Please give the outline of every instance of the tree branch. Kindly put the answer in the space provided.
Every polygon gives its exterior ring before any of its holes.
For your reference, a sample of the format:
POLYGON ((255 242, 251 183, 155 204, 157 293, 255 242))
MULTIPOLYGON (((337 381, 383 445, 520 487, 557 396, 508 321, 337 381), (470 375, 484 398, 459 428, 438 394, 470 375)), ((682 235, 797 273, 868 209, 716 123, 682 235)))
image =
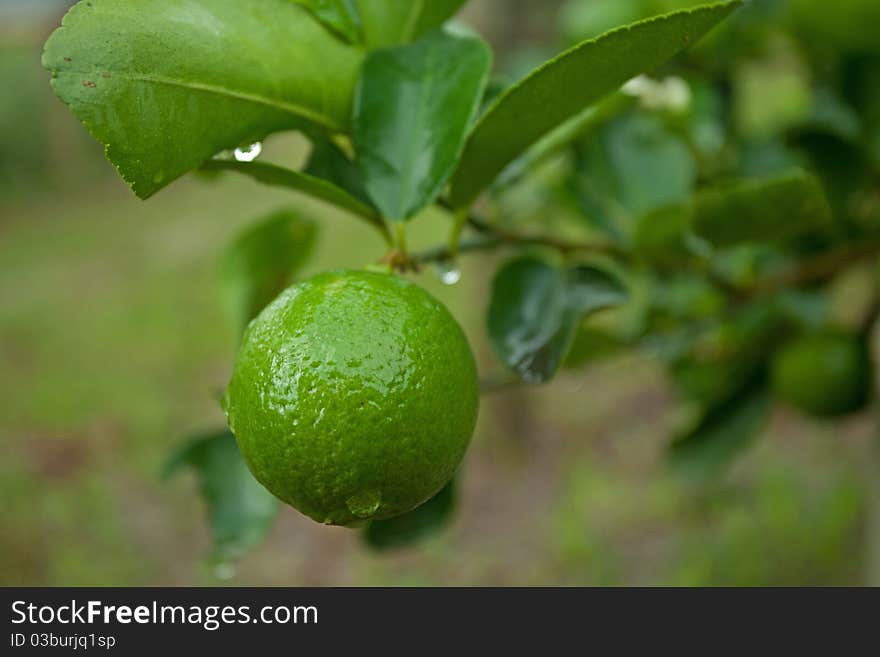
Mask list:
POLYGON ((812 283, 819 283, 827 280, 843 269, 880 254, 880 242, 869 242, 860 244, 850 244, 821 254, 811 259, 805 260, 789 270, 765 278, 741 293, 745 300, 774 293, 790 287, 796 287, 812 283))
POLYGON ((451 246, 433 248, 411 256, 411 266, 417 268, 422 265, 453 260, 457 254, 494 250, 506 246, 535 246, 551 248, 563 254, 584 253, 601 254, 623 259, 628 257, 626 252, 614 245, 606 242, 588 242, 570 241, 546 235, 531 235, 508 230, 494 226, 473 215, 467 215, 466 225, 472 230, 480 235, 480 237, 462 241, 458 246, 456 254, 451 246))

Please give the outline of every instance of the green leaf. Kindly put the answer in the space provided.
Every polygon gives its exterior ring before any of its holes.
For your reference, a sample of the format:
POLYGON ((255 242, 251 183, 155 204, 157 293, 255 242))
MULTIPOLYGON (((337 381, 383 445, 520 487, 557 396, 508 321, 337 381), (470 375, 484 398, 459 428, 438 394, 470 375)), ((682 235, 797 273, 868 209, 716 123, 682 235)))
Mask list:
POLYGON ((669 268, 675 268, 693 258, 687 240, 690 229, 690 215, 687 209, 678 204, 657 209, 638 218, 634 228, 632 245, 635 252, 647 263, 669 268))
POLYGON ((678 12, 633 24, 579 45, 545 64, 501 96, 482 117, 470 136, 459 167, 452 181, 451 203, 458 208, 468 206, 508 164, 544 135, 637 75, 653 70, 704 35, 742 3, 737 0, 678 12))
POLYGON ((571 184, 580 205, 589 219, 613 235, 625 233, 635 218, 662 207, 689 199, 695 187, 697 175, 697 165, 694 157, 683 140, 669 129, 658 116, 635 111, 626 113, 600 128, 597 134, 589 136, 579 148, 576 172, 571 184))
POLYGON ((523 380, 532 383, 544 383, 555 375, 569 350, 578 327, 583 318, 597 311, 622 304, 627 300, 627 292, 618 280, 607 273, 591 267, 578 267, 566 270, 557 269, 533 257, 524 257, 510 262, 501 269, 494 280, 488 318, 488 328, 493 347, 504 364, 518 373, 523 380))
POLYGON ((575 44, 585 40, 594 38, 618 26, 636 21, 645 16, 642 0, 578 0, 564 3, 560 14, 559 25, 561 31, 567 44, 575 44))
MULTIPOLYGON (((307 174, 324 180, 340 188, 364 204, 372 208, 372 204, 365 188, 362 175, 355 163, 335 144, 327 139, 317 139, 312 137, 312 149, 304 171, 307 174)), ((374 211, 378 219, 378 211, 374 211)))
POLYGON ((437 31, 410 45, 376 51, 370 54, 365 62, 355 102, 354 140, 358 161, 369 194, 385 218, 396 221, 407 220, 437 198, 454 170, 469 128, 476 115, 491 65, 491 51, 481 40, 469 37, 459 37, 437 31))
POLYGON ((351 44, 360 44, 363 39, 358 12, 355 6, 355 0, 291 0, 305 7, 329 29, 351 44))
POLYGON ((267 163, 253 162, 240 162, 233 160, 210 160, 201 167, 204 171, 233 171, 246 175, 263 184, 290 189, 329 203, 364 219, 373 224, 385 232, 387 229, 375 209, 369 206, 342 189, 327 181, 317 177, 267 163))
POLYGON ((770 395, 762 383, 753 381, 731 397, 707 411, 694 428, 675 440, 670 447, 669 458, 672 465, 688 476, 703 478, 713 475, 751 444, 767 422, 772 404, 770 395))
POLYGON ((790 0, 785 6, 794 22, 799 34, 804 36, 808 41, 814 41, 837 50, 859 53, 880 53, 880 40, 878 40, 876 27, 880 22, 880 5, 874 0, 838 0, 832 3, 825 0, 790 0))
POLYGON ((208 509, 214 544, 213 558, 221 563, 239 558, 262 541, 270 529, 278 513, 279 503, 251 474, 240 454, 235 439, 229 431, 221 432, 190 440, 171 456, 164 469, 164 477, 169 477, 185 466, 193 468, 199 479, 200 491, 208 509))
POLYGON ((719 247, 729 247, 745 243, 782 241, 818 228, 829 227, 831 220, 831 210, 821 184, 815 176, 801 171, 766 179, 741 181, 727 186, 698 193, 691 203, 692 229, 698 236, 719 247))
POLYGON ((363 536, 367 546, 379 551, 405 547, 422 540, 444 529, 449 523, 453 515, 457 500, 457 482, 454 478, 433 498, 411 512, 394 518, 371 522, 364 531, 363 536))
POLYGON ((733 93, 733 111, 739 134, 746 139, 768 139, 806 121, 812 113, 813 97, 809 69, 798 55, 793 45, 787 49, 777 46, 771 57, 752 61, 743 61, 738 64, 732 77, 733 93))
POLYGON ((139 197, 146 198, 222 150, 256 142, 272 132, 310 125, 330 131, 348 130, 353 93, 362 57, 359 51, 337 40, 304 8, 287 0, 144 0, 88 0, 75 5, 46 44, 42 63, 52 74, 52 88, 99 142, 104 143, 108 157, 139 197))
POLYGON ((611 95, 595 105, 590 106, 543 137, 504 169, 495 182, 495 188, 504 188, 517 183, 528 173, 559 152, 610 119, 614 115, 630 107, 634 102, 632 97, 617 93, 611 95))
POLYGON ((315 224, 289 211, 280 211, 269 216, 248 229, 230 245, 221 260, 220 272, 223 297, 228 313, 237 329, 242 332, 249 322, 293 281, 294 275, 304 264, 312 252, 317 232, 315 224))
POLYGON ((659 117, 638 113, 633 113, 622 117, 613 123, 606 142, 608 156, 615 172, 618 200, 631 216, 637 216, 664 206, 687 199, 693 191, 697 176, 697 165, 685 142, 665 127, 659 117))
POLYGON ((466 0, 354 0, 359 12, 366 44, 372 48, 392 46, 413 41, 443 24, 459 10, 466 0))

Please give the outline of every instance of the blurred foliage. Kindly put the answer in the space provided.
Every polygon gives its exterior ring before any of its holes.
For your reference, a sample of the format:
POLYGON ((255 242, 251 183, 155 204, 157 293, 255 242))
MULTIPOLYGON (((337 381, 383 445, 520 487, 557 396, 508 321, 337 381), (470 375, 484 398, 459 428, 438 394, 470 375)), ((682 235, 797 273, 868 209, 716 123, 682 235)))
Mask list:
POLYGON ((48 100, 43 92, 45 80, 43 75, 34 75, 35 71, 30 65, 32 53, 24 48, 0 47, 0 80, 4 89, 16 91, 0 94, 0 193, 9 193, 21 187, 33 187, 48 174, 49 158, 49 130, 46 108, 48 100))
POLYGON ((212 435, 196 437, 184 443, 165 465, 163 475, 166 479, 185 467, 192 468, 197 474, 202 496, 208 507, 214 545, 212 559, 218 566, 237 559, 263 540, 271 527, 278 512, 279 502, 260 484, 255 480, 240 455, 234 436, 227 430, 212 435))
MULTIPOLYGON (((853 0, 842 9, 822 3, 793 0, 752 0, 689 52, 649 76, 641 76, 624 85, 621 94, 634 102, 592 115, 532 149, 541 157, 521 158, 514 172, 518 186, 495 186, 498 219, 513 228, 536 232, 553 218, 553 230, 611 246, 610 255, 626 263, 633 291, 628 310, 586 322, 571 360, 588 366, 615 341, 659 357, 692 418, 672 434, 670 460, 714 473, 755 441, 771 411, 766 379, 775 353, 791 340, 833 330, 858 338, 875 319, 880 286, 874 274, 864 272, 858 305, 868 314, 832 315, 836 282, 864 262, 876 262, 880 241, 880 169, 876 160, 877 84, 880 74, 876 40, 866 39, 863 21, 876 16, 875 1, 853 0)), ((701 3, 670 0, 568 0, 559 16, 565 45, 595 37, 618 24, 701 3)), ((865 349, 858 356, 859 403, 845 404, 847 413, 863 411, 867 403, 864 383, 874 370, 865 349)), ((828 360, 802 349, 790 371, 819 372, 812 364, 828 360)), ((800 384, 820 389, 822 374, 800 384)), ((816 404, 799 406, 808 415, 816 404)))
POLYGON ((272 300, 293 282, 294 276, 312 254, 316 238, 317 228, 313 221, 302 218, 296 211, 280 210, 262 219, 237 238, 228 248, 221 261, 220 270, 221 291, 232 325, 241 332, 272 300))

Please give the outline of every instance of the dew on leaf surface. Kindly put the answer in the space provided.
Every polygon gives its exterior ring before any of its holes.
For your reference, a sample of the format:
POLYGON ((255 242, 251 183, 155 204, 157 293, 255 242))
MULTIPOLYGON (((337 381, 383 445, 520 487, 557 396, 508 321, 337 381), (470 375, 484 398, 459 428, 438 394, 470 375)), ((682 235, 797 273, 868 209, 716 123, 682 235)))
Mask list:
POLYGON ((233 156, 236 161, 241 162, 252 162, 258 158, 262 152, 262 142, 256 142, 246 147, 240 147, 234 150, 233 156))

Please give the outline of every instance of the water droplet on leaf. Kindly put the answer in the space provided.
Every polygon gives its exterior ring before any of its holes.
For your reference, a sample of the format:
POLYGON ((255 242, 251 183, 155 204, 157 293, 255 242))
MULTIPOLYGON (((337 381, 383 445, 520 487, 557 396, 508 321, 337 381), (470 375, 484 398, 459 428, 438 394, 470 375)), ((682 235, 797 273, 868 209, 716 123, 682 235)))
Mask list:
POLYGON ((257 159, 262 152, 262 144, 259 142, 249 145, 251 146, 236 148, 233 154, 235 160, 241 162, 251 162, 257 159))

